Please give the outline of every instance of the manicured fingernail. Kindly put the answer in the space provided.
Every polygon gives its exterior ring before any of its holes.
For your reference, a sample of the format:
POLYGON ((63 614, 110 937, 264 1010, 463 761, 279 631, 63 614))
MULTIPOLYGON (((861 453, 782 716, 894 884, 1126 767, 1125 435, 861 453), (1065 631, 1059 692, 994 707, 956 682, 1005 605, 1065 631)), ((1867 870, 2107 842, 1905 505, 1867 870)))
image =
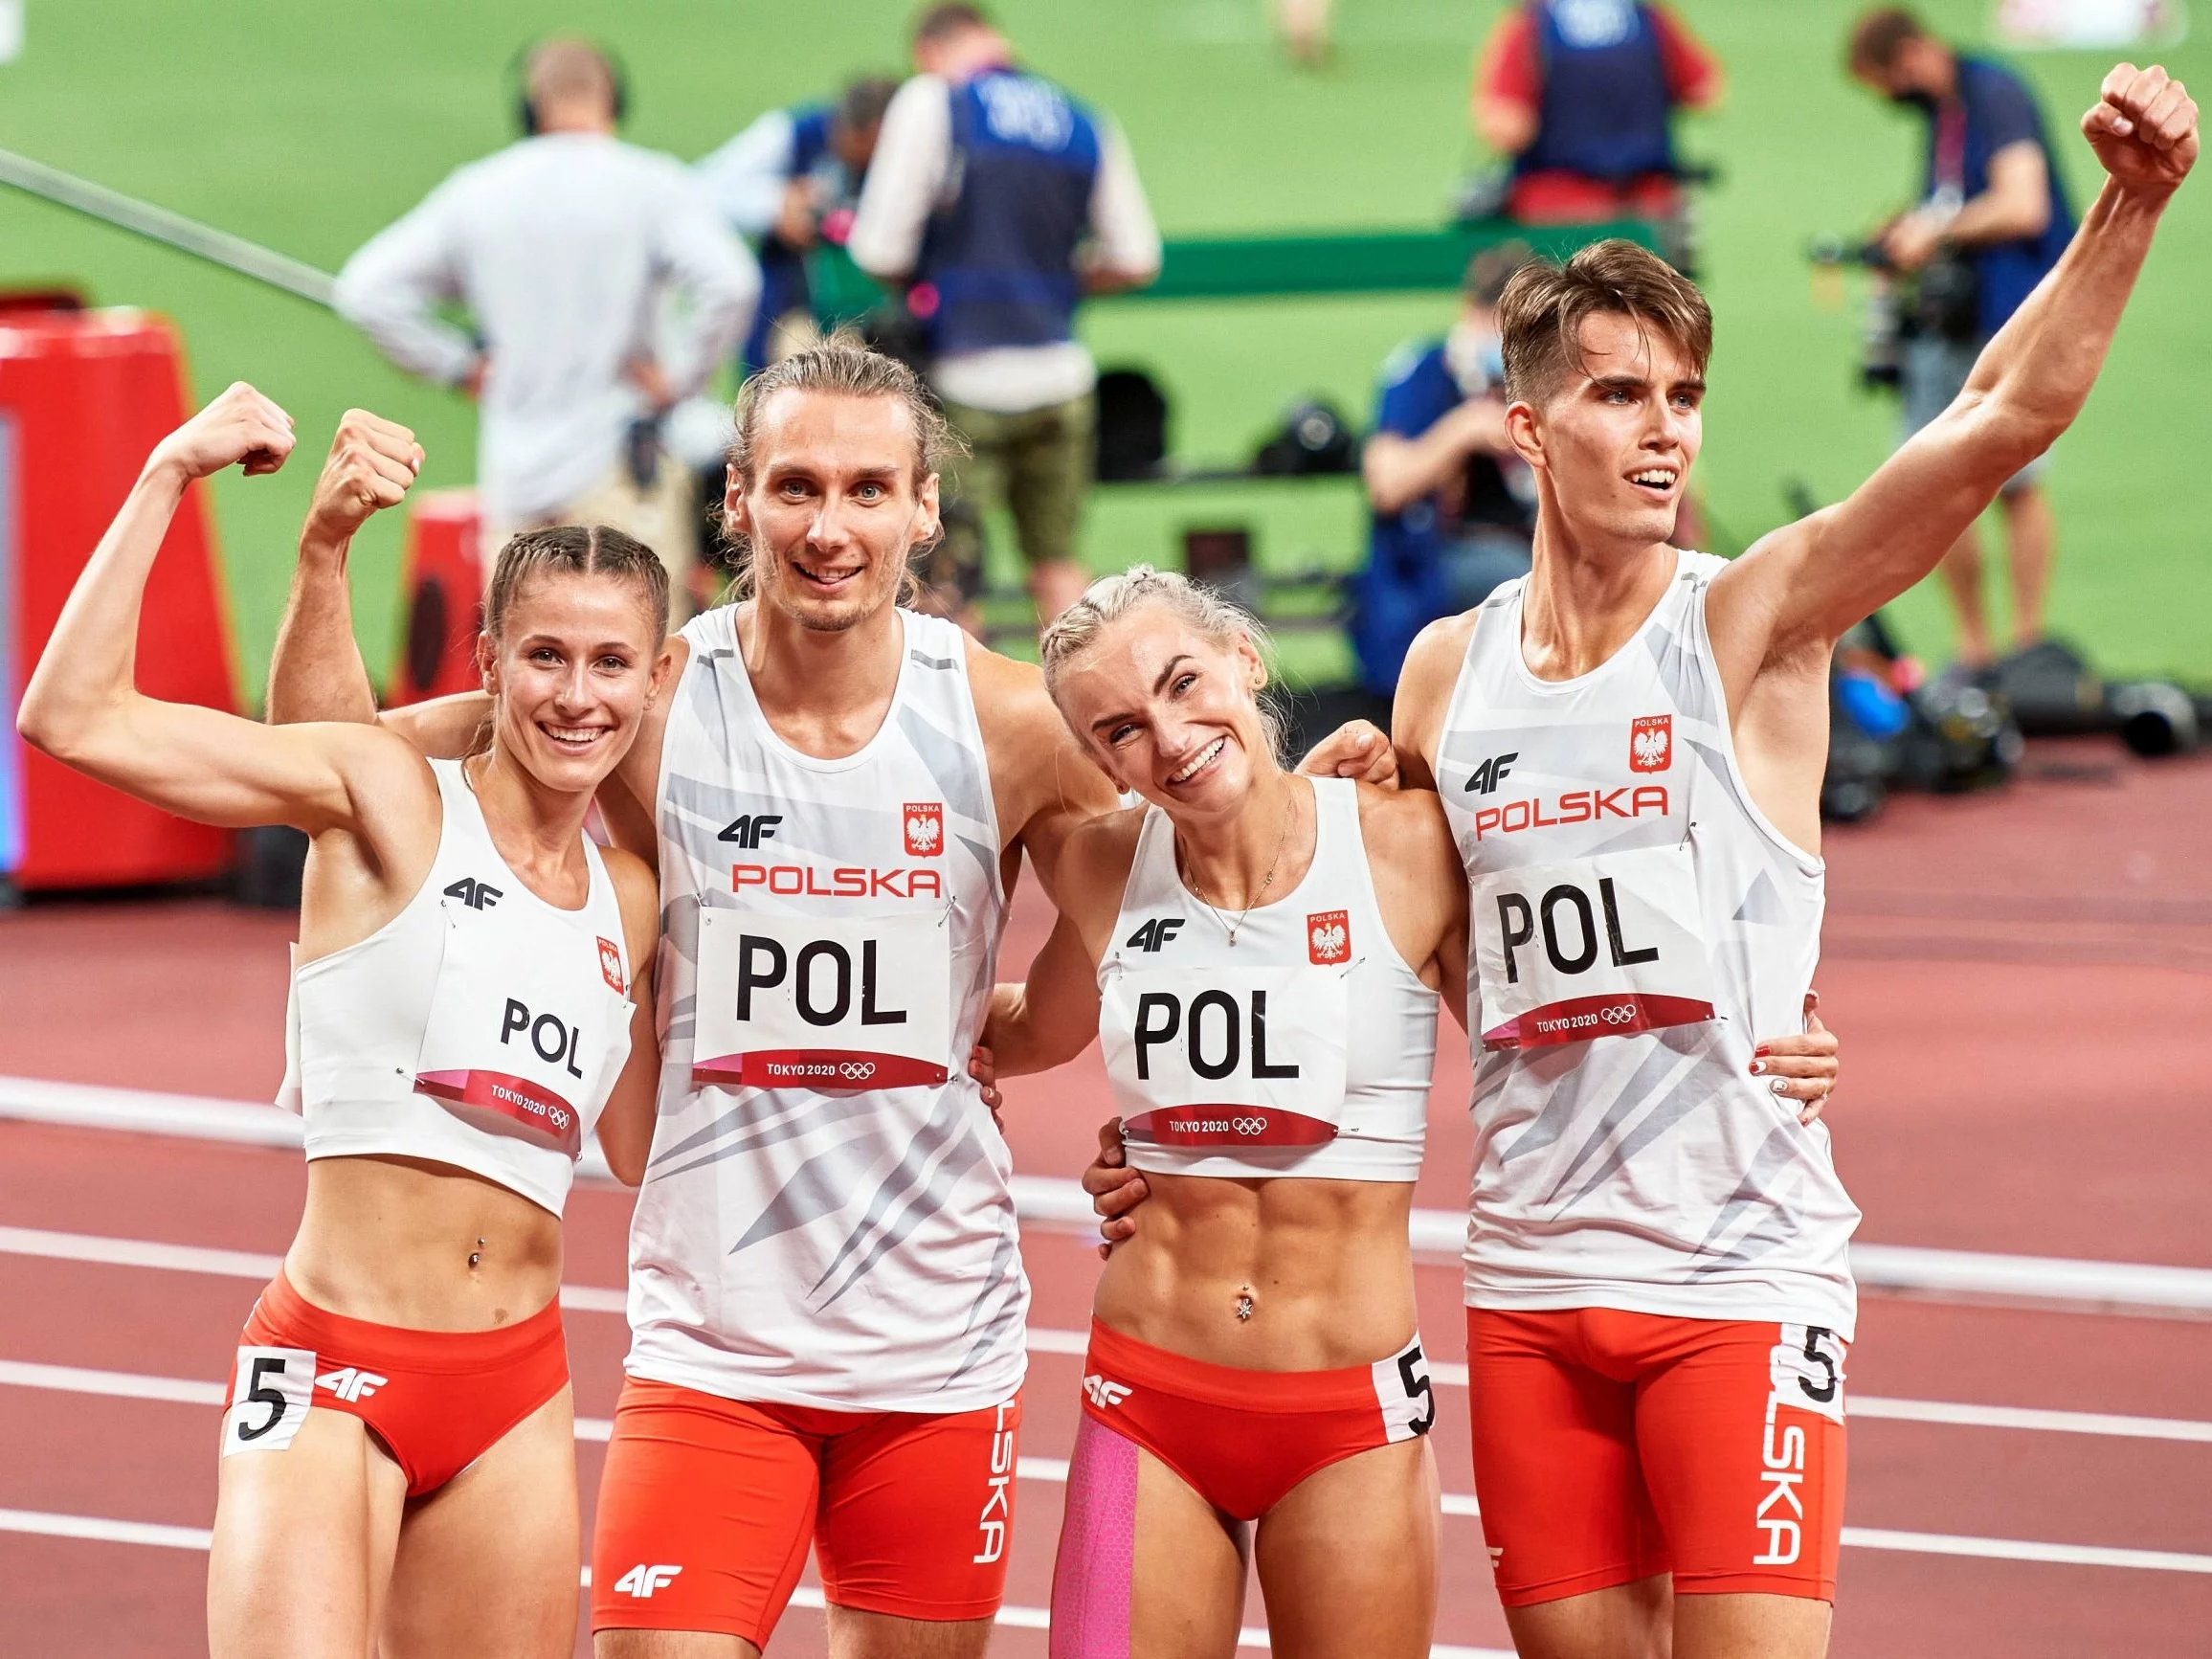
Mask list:
POLYGON ((1770 1087, 1773 1092, 1779 1096, 1787 1091, 1787 1080, 1776 1078, 1771 1082, 1770 1087))
POLYGON ((1751 1064, 1749 1068, 1752 1074, 1756 1075, 1764 1074, 1767 1069, 1765 1062, 1760 1059, 1754 1059, 1751 1064))

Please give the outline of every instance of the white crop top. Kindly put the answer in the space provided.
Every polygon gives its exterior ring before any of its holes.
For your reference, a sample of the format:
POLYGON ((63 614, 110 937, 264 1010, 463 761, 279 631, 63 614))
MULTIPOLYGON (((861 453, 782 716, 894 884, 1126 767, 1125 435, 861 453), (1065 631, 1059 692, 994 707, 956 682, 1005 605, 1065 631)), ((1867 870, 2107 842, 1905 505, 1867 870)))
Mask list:
POLYGON ((559 1215, 585 1135, 590 1134, 629 1053, 630 976, 619 904, 596 846, 584 838, 591 884, 583 908, 562 911, 534 895, 500 857, 458 761, 433 760, 444 812, 439 846, 426 881, 401 912, 367 939, 295 968, 288 1018, 288 1072, 281 1103, 305 1117, 305 1156, 404 1155, 447 1164, 495 1181, 559 1215))
POLYGON ((1177 872, 1173 823, 1156 806, 1146 815, 1114 931, 1114 945, 1099 968, 1101 1042, 1133 1168, 1226 1178, 1281 1177, 1412 1182, 1420 1170, 1439 999, 1396 952, 1381 918, 1360 832, 1357 785, 1346 779, 1311 779, 1318 822, 1313 863, 1296 890, 1244 916, 1231 944, 1225 920, 1192 896, 1177 872))

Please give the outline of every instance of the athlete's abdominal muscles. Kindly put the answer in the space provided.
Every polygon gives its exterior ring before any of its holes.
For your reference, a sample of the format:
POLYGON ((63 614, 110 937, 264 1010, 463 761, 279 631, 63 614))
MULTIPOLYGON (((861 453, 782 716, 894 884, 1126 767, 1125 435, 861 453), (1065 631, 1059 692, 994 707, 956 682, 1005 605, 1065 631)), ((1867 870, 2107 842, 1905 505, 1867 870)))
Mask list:
POLYGON ((1053 1583, 1049 1644, 1050 1659, 1129 1659, 1133 1538, 1137 1494, 1137 1446, 1086 1415, 1081 1416, 1067 1481, 1065 1510, 1053 1583))

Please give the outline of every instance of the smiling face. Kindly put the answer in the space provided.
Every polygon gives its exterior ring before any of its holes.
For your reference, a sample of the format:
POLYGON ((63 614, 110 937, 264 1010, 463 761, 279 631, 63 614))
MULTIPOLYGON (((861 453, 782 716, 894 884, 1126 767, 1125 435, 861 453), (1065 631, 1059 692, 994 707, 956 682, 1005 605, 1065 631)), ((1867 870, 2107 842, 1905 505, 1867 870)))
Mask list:
POLYGON ((1179 818, 1236 810, 1245 797, 1258 772, 1277 765, 1256 695, 1266 680, 1264 664, 1248 638, 1218 640, 1161 603, 1144 603, 1103 626, 1093 641, 1056 674, 1054 695, 1070 728, 1114 782, 1179 818))
POLYGON ((937 475, 921 471, 919 436, 907 406, 895 396, 848 394, 792 387, 775 392, 755 412, 749 476, 732 478, 725 505, 730 528, 749 544, 754 591, 762 602, 813 632, 845 631, 895 602, 911 549, 939 533, 937 475))
POLYGON ((1579 366, 1569 370, 1539 406, 1521 400, 1508 412, 1508 432, 1517 449, 1539 474, 1547 504, 1562 516, 1576 545, 1618 546, 1634 551, 1665 541, 1672 534, 1688 474, 1702 442, 1703 373, 1664 331, 1619 312, 1598 312, 1582 321, 1579 366))
POLYGON ((542 572, 526 578, 508 605, 498 639, 486 633, 478 642, 484 687, 496 697, 495 725, 500 746, 543 785, 567 792, 592 793, 621 759, 635 739, 649 698, 659 699, 673 661, 646 614, 637 583, 615 574, 542 572))

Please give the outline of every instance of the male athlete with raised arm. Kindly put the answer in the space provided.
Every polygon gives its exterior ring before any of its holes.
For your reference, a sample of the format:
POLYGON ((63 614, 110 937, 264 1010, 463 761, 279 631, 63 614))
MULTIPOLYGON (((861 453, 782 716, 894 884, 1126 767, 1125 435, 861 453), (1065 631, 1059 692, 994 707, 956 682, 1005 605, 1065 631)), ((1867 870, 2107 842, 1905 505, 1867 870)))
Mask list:
MULTIPOLYGON (((749 382, 737 414, 726 522, 748 554, 749 598, 698 617, 676 638, 674 691, 599 796, 616 841, 658 863, 663 902, 661 1110, 630 1240, 632 1350, 600 1493, 593 1555, 593 1623, 601 1659, 740 1659, 765 1647, 813 1545, 823 1572, 833 1653, 875 1659, 957 1659, 981 1652, 1005 1578, 1028 1303, 1003 1143, 966 1065, 988 1008, 1005 907, 1023 850, 1051 894, 1068 832, 1114 802, 1114 790, 1075 746, 1034 668, 990 653, 950 624, 896 604, 911 552, 938 535, 937 466, 950 436, 918 379, 892 360, 837 339, 792 356, 749 382)), ((271 683, 276 718, 377 718, 350 637, 341 548, 304 547, 271 683)), ((459 698, 383 716, 435 755, 471 743, 481 699, 459 698)))
POLYGON ((1617 241, 1518 274, 1501 301, 1510 437, 1540 483, 1533 573, 1418 639, 1398 686, 1393 729, 1405 777, 1440 791, 1471 884, 1475 1158, 1466 1267, 1475 1482, 1501 1597, 1523 1659, 1593 1659, 1670 1650, 1676 1659, 1809 1659, 1826 1649, 1843 1506, 1844 1354, 1856 1310, 1845 1247, 1858 1215, 1835 1176, 1824 1126, 1807 1126, 1747 1073, 1753 1035, 1795 1017, 1816 963, 1823 898, 1817 798, 1826 750, 1828 660, 1842 632, 1925 576, 2004 482, 2065 431, 2088 398, 2166 205, 2199 153, 2198 107, 2161 69, 2118 66, 2081 125, 2108 178, 2064 258, 1984 350, 1962 394, 1844 502, 1773 532, 1733 564, 1667 546, 1697 451, 1711 316, 1696 288, 1649 254, 1617 241))

